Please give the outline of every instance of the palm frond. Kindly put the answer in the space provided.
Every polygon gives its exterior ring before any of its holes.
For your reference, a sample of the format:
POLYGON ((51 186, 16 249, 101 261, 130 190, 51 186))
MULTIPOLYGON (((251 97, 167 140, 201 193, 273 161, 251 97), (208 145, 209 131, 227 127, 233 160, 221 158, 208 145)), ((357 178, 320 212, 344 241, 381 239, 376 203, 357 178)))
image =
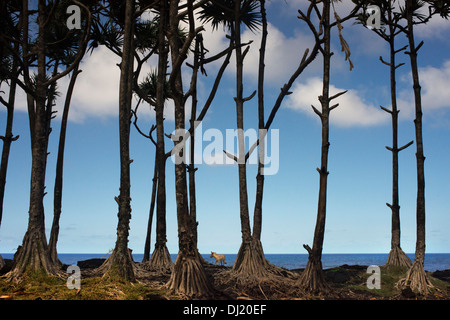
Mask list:
POLYGON ((434 0, 432 1, 426 1, 430 6, 433 15, 434 14, 438 14, 443 18, 448 19, 450 15, 450 1, 448 0, 434 0))
MULTIPOLYGON (((421 21, 425 20, 427 17, 428 16, 418 11, 425 5, 425 1, 419 0, 413 0, 412 3, 412 7, 413 17, 421 21)), ((400 4, 400 16, 405 19, 407 18, 406 5, 402 6, 400 4)))
MULTIPOLYGON (((154 100, 156 99, 156 96, 158 80, 157 70, 151 70, 147 75, 141 83, 139 83, 139 91, 147 97, 154 100)), ((164 100, 165 100, 169 99, 170 95, 170 86, 167 80, 167 78, 164 84, 164 100)))
MULTIPOLYGON (((235 19, 235 14, 234 10, 235 4, 235 0, 214 0, 203 5, 199 13, 200 20, 211 24, 214 30, 218 28, 221 24, 225 29, 230 29, 234 23, 235 19)), ((259 9, 260 5, 260 2, 256 0, 241 0, 240 23, 245 25, 249 30, 254 31, 258 30, 261 25, 261 14, 259 9)))
POLYGON ((142 52, 146 50, 154 48, 157 44, 158 36, 158 25, 153 21, 147 21, 136 23, 135 30, 135 45, 136 49, 142 52))

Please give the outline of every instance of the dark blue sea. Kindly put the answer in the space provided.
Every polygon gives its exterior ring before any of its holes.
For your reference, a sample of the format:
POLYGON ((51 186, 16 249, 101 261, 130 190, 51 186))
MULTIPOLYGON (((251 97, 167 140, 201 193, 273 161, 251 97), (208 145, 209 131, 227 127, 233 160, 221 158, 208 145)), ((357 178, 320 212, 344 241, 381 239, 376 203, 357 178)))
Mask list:
MULTIPOLYGON (((322 264, 324 269, 332 268, 346 264, 349 265, 361 265, 365 266, 374 265, 380 266, 384 265, 387 260, 388 254, 322 254, 322 264)), ((288 269, 297 269, 305 267, 308 259, 308 254, 266 254, 265 256, 268 261, 273 264, 288 269)), ((425 257, 425 262, 424 266, 425 270, 432 272, 439 270, 445 270, 450 269, 450 253, 427 253, 425 257)), ((62 253, 58 255, 62 263, 69 265, 76 265, 78 261, 96 258, 107 258, 109 254, 102 254, 62 253)), ((226 254, 226 258, 227 266, 232 266, 237 254, 226 254)), ((140 262, 143 258, 143 254, 133 254, 133 257, 136 262, 140 262)), ((213 263, 215 260, 208 254, 202 254, 206 261, 213 263)), ((2 254, 4 259, 13 259, 13 254, 9 253, 2 254)), ((414 261, 414 254, 408 254, 411 260, 414 261)), ((175 262, 176 254, 171 254, 172 260, 175 262)))

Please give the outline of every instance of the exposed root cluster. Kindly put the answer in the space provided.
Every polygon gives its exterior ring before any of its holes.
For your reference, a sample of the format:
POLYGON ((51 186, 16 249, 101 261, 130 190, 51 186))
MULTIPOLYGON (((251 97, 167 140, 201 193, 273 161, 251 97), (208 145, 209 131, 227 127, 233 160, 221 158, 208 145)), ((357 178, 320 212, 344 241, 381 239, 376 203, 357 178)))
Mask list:
POLYGON ((112 253, 99 268, 96 269, 97 273, 103 274, 103 277, 119 278, 128 281, 135 282, 135 273, 137 269, 137 265, 133 261, 131 250, 128 250, 128 254, 123 255, 121 254, 117 254, 115 250, 112 253))
MULTIPOLYGON (((291 278, 267 272, 266 276, 262 278, 252 277, 244 277, 234 272, 231 268, 221 267, 219 271, 215 270, 211 274, 211 281, 216 288, 225 294, 228 299, 249 300, 259 299, 266 300, 274 299, 278 300, 285 299, 292 299, 292 297, 297 297, 302 295, 295 280, 291 278)), ((291 275, 295 275, 292 271, 291 275)))
POLYGON ((14 258, 14 267, 6 276, 7 279, 20 281, 27 271, 36 271, 38 272, 42 271, 46 274, 56 276, 60 278, 64 276, 62 271, 56 264, 52 263, 46 249, 46 244, 45 235, 41 235, 35 237, 31 237, 28 230, 24 237, 23 245, 18 248, 14 258))
POLYGON ((248 283, 252 282, 254 283, 258 282, 262 279, 270 279, 275 276, 279 276, 292 278, 296 278, 295 274, 287 270, 274 265, 269 262, 265 258, 261 242, 256 239, 252 239, 251 241, 242 243, 232 270, 237 281, 248 283))
POLYGON ((140 266, 146 270, 151 271, 155 271, 159 273, 170 273, 173 268, 173 263, 171 259, 170 254, 165 244, 159 246, 155 246, 155 250, 153 252, 149 261, 140 264, 140 266))
POLYGON ((321 260, 315 259, 310 256, 307 265, 305 269, 302 273, 298 281, 299 287, 303 290, 308 293, 314 293, 314 294, 323 292, 327 292, 331 289, 325 281, 321 260))
POLYGON ((165 287, 175 293, 188 298, 212 298, 214 295, 214 291, 207 277, 204 269, 200 261, 196 255, 187 255, 180 252, 177 256, 169 282, 167 283, 165 287))
POLYGON ((411 267, 407 273, 406 278, 402 279, 397 283, 397 287, 402 288, 408 287, 413 291, 423 295, 427 294, 433 286, 430 281, 424 269, 422 264, 418 261, 414 261, 411 267))
POLYGON ((399 246, 395 246, 395 247, 390 250, 386 265, 389 265, 398 266, 411 268, 412 263, 410 259, 406 254, 399 246))

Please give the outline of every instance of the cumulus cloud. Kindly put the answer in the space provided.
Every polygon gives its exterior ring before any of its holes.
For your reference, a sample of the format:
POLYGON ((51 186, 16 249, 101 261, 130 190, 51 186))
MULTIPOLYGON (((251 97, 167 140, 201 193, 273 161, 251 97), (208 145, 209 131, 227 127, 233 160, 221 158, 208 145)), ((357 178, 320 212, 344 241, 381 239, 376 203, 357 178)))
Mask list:
MULTIPOLYGON (((91 56, 86 57, 80 67, 84 71, 78 76, 72 100, 70 119, 73 121, 82 121, 86 118, 91 117, 103 117, 118 116, 118 111, 120 72, 118 65, 122 59, 116 55, 104 46, 99 46, 91 56)), ((140 73, 139 81, 143 80, 150 71, 156 68, 157 60, 156 56, 149 59, 148 63, 144 64, 140 73)), ((155 113, 153 109, 147 105, 139 108, 140 117, 153 118, 155 113)), ((165 112, 166 119, 170 120, 174 120, 174 106, 173 101, 167 101, 165 112)), ((64 78, 61 88, 65 89, 69 80, 68 78, 64 78)), ((136 104, 137 98, 134 97, 133 103, 136 104)))
MULTIPOLYGON (((78 76, 72 97, 71 107, 69 117, 71 121, 81 122, 88 116, 103 117, 118 114, 118 95, 120 72, 119 68, 116 64, 120 63, 120 58, 115 55, 105 47, 99 46, 92 54, 85 57, 80 65, 81 72, 78 76)), ((57 85, 58 94, 55 108, 58 112, 57 117, 62 116, 62 110, 68 85, 70 80, 69 75, 58 80, 57 85)), ((16 110, 27 112, 26 95, 22 89, 18 89, 16 97, 16 110)), ((10 92, 7 88, 6 93, 10 92)))
MULTIPOLYGON (((339 103, 339 106, 331 112, 331 118, 330 123, 341 127, 358 127, 379 125, 389 120, 385 113, 377 107, 367 102, 362 98, 357 90, 351 89, 345 94, 332 101, 332 104, 339 103)), ((322 91, 322 79, 314 77, 307 80, 306 82, 295 85, 293 89, 293 94, 290 95, 286 103, 287 107, 307 114, 313 117, 317 117, 310 105, 313 105, 320 110, 320 106, 318 98, 322 91)), ((330 85, 330 96, 345 90, 330 85)))
MULTIPOLYGON (((448 34, 450 31, 450 26, 447 19, 442 18, 438 15, 434 15, 426 24, 420 24, 415 27, 414 31, 416 36, 423 38, 436 38, 444 40, 448 40, 448 34)), ((429 12, 429 5, 426 4, 418 11, 427 16, 429 12)))
MULTIPOLYGON (((298 30, 294 32, 294 37, 287 36, 272 24, 268 22, 268 32, 265 57, 265 67, 266 83, 277 85, 288 80, 292 73, 298 66, 305 50, 314 46, 314 41, 312 37, 304 34, 298 30)), ((247 29, 242 36, 243 42, 253 41, 249 52, 245 59, 244 71, 249 79, 257 79, 259 64, 259 52, 261 40, 261 31, 255 33, 247 29)))
MULTIPOLYGON (((301 59, 306 48, 312 48, 314 44, 313 36, 295 30, 293 36, 287 36, 275 26, 269 22, 268 25, 268 34, 266 46, 265 61, 266 84, 279 86, 286 81, 297 67, 301 59)), ((245 29, 242 34, 241 41, 244 43, 251 42, 249 51, 245 58, 244 65, 244 76, 246 76, 246 80, 256 83, 259 65, 259 51, 260 47, 262 30, 253 31, 245 29)), ((209 51, 208 57, 214 55, 228 47, 229 41, 226 37, 227 32, 220 27, 213 31, 211 25, 204 25, 205 30, 203 35, 205 46, 209 51)), ((226 72, 229 77, 234 77, 235 73, 235 55, 233 54, 229 65, 226 72)), ((218 69, 223 60, 220 60, 212 64, 213 69, 218 69)), ((207 65, 207 69, 212 67, 207 65)))
POLYGON ((423 103, 426 108, 435 109, 450 108, 450 92, 448 89, 450 86, 450 60, 446 60, 441 68, 429 67, 419 69, 421 85, 423 92, 423 103))
MULTIPOLYGON (((448 89, 450 86, 450 60, 445 60, 441 67, 436 67, 430 66, 419 68, 419 73, 421 89, 422 106, 425 115, 430 115, 429 111, 445 111, 450 109, 450 92, 448 89)), ((398 104, 401 111, 400 115, 402 119, 410 120, 414 118, 414 96, 411 77, 411 72, 409 72, 400 78, 401 88, 398 96, 399 96, 398 104)), ((439 117, 443 114, 439 113, 439 117)))
MULTIPOLYGON (((93 51, 92 55, 86 55, 79 66, 82 72, 78 75, 72 98, 69 116, 69 121, 78 122, 80 123, 91 117, 98 118, 114 117, 118 115, 120 69, 118 66, 121 60, 120 58, 104 46, 100 46, 93 51)), ((54 108, 57 112, 57 119, 61 117, 67 89, 70 80, 69 75, 58 80, 57 85, 57 90, 59 93, 56 100, 56 104, 54 108)), ((18 87, 16 98, 15 110, 27 112, 26 93, 18 87)), ((147 105, 141 105, 139 108, 139 116, 146 119, 154 118, 155 111, 147 105)), ((140 74, 140 81, 156 66, 156 57, 152 58, 143 67, 140 74)), ((172 100, 166 101, 165 118, 170 121, 174 119, 174 104, 172 100)), ((5 85, 2 89, 2 95, 4 99, 7 99, 9 92, 9 87, 5 85)), ((187 100, 186 107, 186 115, 190 117, 190 99, 187 100)), ((137 100, 135 96, 132 103, 136 106, 137 100)))
MULTIPOLYGON (((71 113, 70 118, 73 120, 82 120, 86 117, 95 116, 101 117, 119 114, 118 113, 119 86, 120 72, 120 68, 116 65, 120 63, 121 59, 104 46, 99 46, 93 53, 84 60, 80 67, 84 71, 78 76, 74 91, 71 107, 71 113)), ((69 81, 66 77, 64 80, 69 81)))

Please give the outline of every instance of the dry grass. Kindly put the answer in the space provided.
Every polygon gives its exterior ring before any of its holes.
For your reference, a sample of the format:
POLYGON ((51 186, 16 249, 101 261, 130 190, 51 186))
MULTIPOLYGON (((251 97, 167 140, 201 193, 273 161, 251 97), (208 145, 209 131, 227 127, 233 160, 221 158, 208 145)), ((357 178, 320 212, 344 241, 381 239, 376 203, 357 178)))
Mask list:
MULTIPOLYGON (((346 266, 325 270, 325 279, 330 286, 331 290, 325 294, 313 295, 300 291, 296 277, 279 275, 256 281, 237 281, 230 267, 222 267, 210 265, 206 265, 205 270, 217 293, 214 299, 280 300, 301 299, 348 299, 352 300, 407 299, 397 285, 398 281, 405 276, 405 269, 397 267, 381 267, 381 290, 367 289, 366 282, 369 275, 363 267, 356 268, 351 266, 346 266)), ((105 278, 87 270, 82 270, 81 290, 67 288, 65 279, 47 276, 42 273, 34 273, 19 281, 9 281, 4 278, 0 278, 0 300, 144 300, 175 300, 182 298, 172 294, 163 286, 168 282, 170 274, 161 274, 141 271, 137 277, 138 281, 134 283, 126 283, 105 278)), ((415 295, 412 299, 450 299, 449 282, 438 280, 428 275, 434 287, 432 291, 426 296, 415 295)), ((300 275, 301 270, 297 270, 295 274, 300 275)))

